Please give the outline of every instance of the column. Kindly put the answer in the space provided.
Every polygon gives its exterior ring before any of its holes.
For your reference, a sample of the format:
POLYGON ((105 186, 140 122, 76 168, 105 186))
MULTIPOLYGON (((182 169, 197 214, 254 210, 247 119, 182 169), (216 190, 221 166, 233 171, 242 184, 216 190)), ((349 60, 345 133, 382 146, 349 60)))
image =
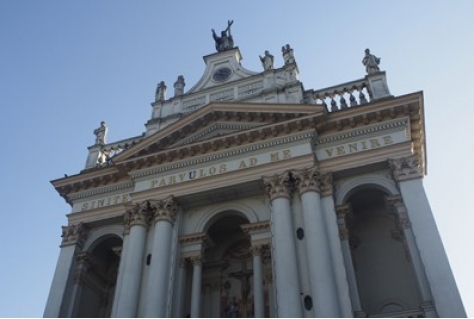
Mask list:
POLYGON ((330 253, 332 257, 333 271, 337 289, 339 309, 341 317, 353 317, 352 305, 350 296, 349 287, 341 244, 339 233, 338 223, 335 208, 335 204, 333 198, 333 179, 331 173, 320 174, 320 190, 322 207, 325 223, 325 227, 328 237, 330 253))
POLYGON ((82 223, 76 225, 64 226, 62 228, 62 239, 61 248, 54 275, 44 312, 44 317, 61 317, 65 316, 66 306, 65 302, 68 300, 68 286, 72 285, 73 272, 75 265, 75 254, 81 247, 87 237, 87 227, 82 223))
POLYGON ((192 289, 191 294, 191 318, 200 318, 201 295, 202 275, 202 255, 190 257, 190 260, 193 267, 192 289))
POLYGON ((117 284, 112 311, 112 317, 136 317, 139 298, 140 286, 144 257, 147 229, 150 217, 147 201, 129 207, 124 216, 124 243, 122 251, 117 284))
POLYGON ((153 244, 151 260, 144 307, 144 317, 166 317, 167 293, 169 284, 172 238, 172 230, 178 208, 177 204, 172 196, 162 200, 149 200, 150 207, 154 223, 153 244))
POLYGON ((274 274, 276 286, 276 297, 278 308, 278 317, 302 317, 302 303, 300 295, 301 291, 299 283, 299 279, 293 224, 291 215, 289 189, 288 183, 290 178, 287 172, 282 174, 267 177, 263 177, 265 189, 271 202, 272 234, 272 256, 274 256, 274 274))
POLYGON ((264 318, 264 289, 263 285, 264 281, 263 276, 263 271, 262 258, 263 248, 261 245, 251 246, 251 250, 253 255, 253 283, 254 305, 254 318, 264 318))
POLYGON ((332 259, 324 217, 322 210, 319 185, 320 181, 320 175, 317 167, 306 169, 294 170, 293 175, 295 179, 295 185, 301 197, 305 227, 305 233, 306 251, 308 258, 309 274, 314 310, 316 317, 340 317, 338 302, 338 298, 333 270, 332 259))
POLYGON ((351 250, 349 240, 349 232, 348 221, 352 215, 352 210, 351 205, 347 204, 345 205, 341 205, 336 207, 337 217, 339 229, 339 235, 341 243, 341 247, 346 273, 347 279, 349 286, 349 291, 351 299, 352 307, 353 312, 355 317, 366 317, 366 314, 363 312, 358 292, 357 283, 356 277, 353 264, 351 250))
POLYGON ((390 159, 389 164, 390 170, 395 181, 397 181, 402 197, 402 199, 405 204, 415 240, 432 294, 436 310, 440 317, 466 317, 466 313, 459 293, 440 237, 437 228, 422 182, 422 168, 417 155, 413 155, 396 159, 390 159))
POLYGON ((185 294, 186 272, 186 261, 184 258, 180 258, 180 261, 178 275, 177 291, 175 293, 175 298, 173 302, 173 311, 174 317, 185 318, 184 309, 185 294))

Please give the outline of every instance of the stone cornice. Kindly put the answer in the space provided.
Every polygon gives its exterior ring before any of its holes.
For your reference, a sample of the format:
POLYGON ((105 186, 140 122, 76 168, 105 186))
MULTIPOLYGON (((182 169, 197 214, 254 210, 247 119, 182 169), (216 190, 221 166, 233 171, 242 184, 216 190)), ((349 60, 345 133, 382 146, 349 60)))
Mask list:
POLYGON ((152 175, 160 174, 168 171, 185 168, 218 160, 222 160, 228 158, 236 156, 243 156, 243 155, 261 150, 274 148, 283 145, 293 143, 307 139, 313 139, 317 133, 313 130, 300 132, 295 134, 283 136, 258 143, 224 150, 221 152, 216 152, 207 156, 194 157, 189 160, 180 161, 151 168, 138 171, 130 172, 130 176, 134 179, 137 179, 152 175))
POLYGON ((322 136, 317 139, 317 144, 326 147, 333 145, 340 144, 341 142, 348 143, 354 140, 358 140, 362 138, 366 138, 379 135, 381 131, 382 132, 387 133, 393 132, 400 131, 406 128, 409 124, 409 118, 404 117, 389 121, 385 121, 382 123, 378 123, 371 125, 364 126, 357 129, 348 130, 341 133, 326 135, 322 136))
POLYGON ((121 190, 128 189, 133 189, 135 183, 131 180, 127 180, 129 181, 125 181, 117 183, 107 186, 93 189, 81 192, 70 194, 69 193, 68 198, 72 201, 84 198, 88 198, 95 195, 100 195, 110 193, 121 190))

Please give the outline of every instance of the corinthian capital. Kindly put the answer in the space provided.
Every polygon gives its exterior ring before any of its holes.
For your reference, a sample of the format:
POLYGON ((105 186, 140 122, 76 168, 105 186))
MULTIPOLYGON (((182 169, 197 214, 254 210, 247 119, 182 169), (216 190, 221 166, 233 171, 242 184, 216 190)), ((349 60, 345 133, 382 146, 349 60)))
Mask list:
POLYGON ((294 170, 292 172, 293 176, 295 179, 295 185, 300 195, 304 194, 304 193, 309 191, 316 192, 320 193, 320 175, 319 171, 317 167, 309 168, 294 170))
POLYGON ((333 195, 334 191, 333 184, 333 178, 332 173, 326 173, 320 175, 320 186, 321 196, 329 196, 333 195))
POLYGON ((147 201, 143 201, 145 202, 125 206, 127 207, 126 213, 124 215, 124 233, 129 234, 131 227, 135 225, 141 225, 147 227, 149 223, 150 217, 150 209, 147 201))
POLYGON ((62 240, 61 247, 72 245, 76 244, 82 247, 83 244, 87 237, 88 232, 88 228, 82 223, 78 223, 80 224, 65 226, 62 227, 62 236, 61 234, 62 240))
POLYGON ((150 200, 149 202, 151 209, 153 213, 153 218, 155 222, 162 221, 167 221, 173 224, 176 218, 176 215, 179 209, 177 204, 172 195, 168 197, 162 200, 150 200))
POLYGON ((262 177, 263 179, 265 190, 270 199, 273 200, 279 198, 285 198, 290 199, 289 182, 289 174, 286 172, 282 174, 276 174, 272 176, 266 176, 262 177))
POLYGON ((420 163, 418 155, 414 154, 416 155, 412 155, 395 159, 389 159, 389 168, 393 177, 397 181, 401 181, 418 178, 422 177, 421 163, 420 163))

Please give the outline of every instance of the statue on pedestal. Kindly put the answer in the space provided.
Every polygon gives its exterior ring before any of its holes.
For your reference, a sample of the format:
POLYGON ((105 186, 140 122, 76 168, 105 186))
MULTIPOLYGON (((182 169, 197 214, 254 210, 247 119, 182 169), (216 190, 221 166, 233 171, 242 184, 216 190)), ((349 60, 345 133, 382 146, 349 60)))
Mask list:
POLYGON ((96 137, 95 145, 105 145, 106 143, 106 137, 108 129, 104 120, 100 123, 100 127, 94 130, 93 132, 96 137))
POLYGON ((365 56, 362 61, 362 62, 366 69, 367 74, 372 74, 376 73, 380 71, 379 67, 380 61, 381 59, 372 54, 370 54, 370 50, 366 48, 365 52, 365 56))
POLYGON ((294 52, 292 48, 291 48, 289 44, 286 44, 286 45, 282 47, 282 54, 284 61, 284 65, 289 65, 287 64, 295 63, 294 52))
POLYGON ((228 24, 227 28, 223 31, 221 33, 221 37, 217 36, 214 29, 212 29, 212 34, 215 41, 216 51, 220 52, 231 49, 234 47, 234 43, 230 28, 233 23, 233 20, 228 20, 228 24))
POLYGON ((166 99, 166 93, 167 87, 164 81, 162 81, 158 83, 155 94, 155 101, 165 101, 166 99))
POLYGON ((260 56, 260 59, 262 63, 263 67, 265 71, 268 70, 273 69, 274 57, 274 56, 270 54, 268 50, 266 50, 264 56, 260 56))

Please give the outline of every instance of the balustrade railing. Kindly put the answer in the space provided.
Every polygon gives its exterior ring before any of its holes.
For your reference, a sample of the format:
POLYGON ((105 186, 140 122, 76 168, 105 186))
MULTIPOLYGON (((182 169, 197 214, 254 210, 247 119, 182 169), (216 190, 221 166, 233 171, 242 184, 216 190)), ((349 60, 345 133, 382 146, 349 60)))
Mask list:
POLYGON ((330 112, 334 112, 356 106, 365 104, 371 101, 371 95, 366 78, 346 83, 331 87, 322 89, 309 91, 310 98, 318 104, 324 104, 330 112))

